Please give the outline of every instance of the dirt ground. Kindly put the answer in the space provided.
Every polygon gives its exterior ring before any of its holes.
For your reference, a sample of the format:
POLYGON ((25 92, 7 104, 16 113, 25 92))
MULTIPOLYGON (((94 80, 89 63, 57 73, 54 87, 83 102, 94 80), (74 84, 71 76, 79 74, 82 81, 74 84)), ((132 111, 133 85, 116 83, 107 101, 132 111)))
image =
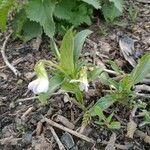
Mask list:
MULTIPOLYGON (((34 71, 34 66, 37 61, 43 58, 55 60, 55 58, 49 48, 49 38, 43 37, 39 49, 35 51, 33 44, 36 40, 33 40, 27 43, 23 43, 18 40, 13 41, 12 38, 9 38, 5 52, 8 59, 21 74, 18 78, 6 65, 1 55, 0 56, 0 150, 57 150, 59 149, 52 133, 52 128, 64 144, 68 145, 68 150, 78 150, 76 149, 85 150, 101 150, 105 149, 109 150, 113 150, 115 145, 116 149, 141 150, 150 150, 150 137, 147 143, 139 134, 146 134, 150 136, 150 126, 145 126, 141 128, 138 126, 133 138, 127 138, 127 127, 132 109, 125 106, 116 104, 107 110, 107 115, 114 111, 116 115, 115 115, 114 119, 119 121, 122 127, 118 130, 111 130, 103 126, 97 125, 92 122, 87 126, 83 134, 88 137, 94 140, 94 144, 81 139, 76 136, 56 127, 51 128, 51 126, 44 122, 42 122, 42 115, 54 121, 60 125, 70 128, 74 131, 78 131, 81 127, 83 114, 80 108, 70 102, 66 102, 66 96, 58 92, 49 98, 49 103, 45 106, 41 106, 35 96, 27 87, 29 82, 36 78, 34 71), (65 125, 64 120, 67 122, 65 125)), ((99 18, 94 18, 94 24, 88 28, 95 32, 93 33, 86 42, 83 52, 83 57, 87 59, 89 63, 94 63, 100 66, 107 66, 106 63, 109 59, 115 60, 125 72, 130 72, 134 68, 125 59, 120 50, 118 42, 118 35, 126 35, 135 41, 135 50, 139 52, 139 57, 143 54, 148 51, 150 52, 150 5, 142 2, 135 2, 136 7, 138 8, 139 14, 136 21, 132 24, 129 20, 127 13, 128 3, 127 5, 125 15, 119 19, 122 21, 127 22, 127 25, 122 27, 114 26, 108 26, 106 35, 102 35, 99 27, 105 24, 99 18), (93 42, 98 45, 95 56, 93 42)), ((95 90, 92 85, 86 94, 85 101, 85 105, 94 104, 100 97, 104 95, 102 91, 104 87, 98 82, 95 90)), ((2 47, 5 38, 9 33, 0 34, 0 47, 2 47)), ((143 119, 137 116, 134 120, 137 124, 143 119)), ((150 110, 150 104, 149 99, 140 99, 145 101, 148 105, 148 109, 150 110)))

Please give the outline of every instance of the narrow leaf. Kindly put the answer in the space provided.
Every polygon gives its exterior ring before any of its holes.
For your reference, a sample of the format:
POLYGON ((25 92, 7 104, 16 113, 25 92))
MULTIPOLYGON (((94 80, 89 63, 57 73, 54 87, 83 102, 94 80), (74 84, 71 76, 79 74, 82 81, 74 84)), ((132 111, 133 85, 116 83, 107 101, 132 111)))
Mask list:
POLYGON ((108 125, 108 128, 115 129, 120 129, 121 125, 120 127, 120 122, 114 121, 112 123, 108 125))
POLYGON ((63 39, 60 49, 60 65, 63 70, 69 75, 73 73, 74 71, 74 62, 73 58, 74 42, 74 38, 73 33, 71 28, 70 30, 68 30, 63 39))
POLYGON ((99 106, 101 109, 102 110, 104 110, 111 106, 115 101, 115 99, 110 95, 106 95, 106 96, 99 99, 96 103, 89 111, 93 117, 94 116, 96 115, 94 111, 95 107, 99 106))
POLYGON ((74 43, 74 62, 78 62, 77 61, 81 53, 82 48, 87 36, 88 36, 93 32, 91 31, 87 29, 88 30, 84 30, 76 34, 74 41, 75 45, 74 43))
POLYGON ((150 53, 148 53, 144 55, 139 62, 135 68, 132 72, 130 77, 132 81, 131 84, 132 87, 133 85, 138 83, 142 81, 143 81, 143 80, 146 76, 149 72, 150 74, 150 53))
POLYGON ((99 106, 95 106, 94 110, 95 114, 99 116, 99 121, 103 120, 104 122, 106 118, 105 117, 103 113, 103 112, 99 106))

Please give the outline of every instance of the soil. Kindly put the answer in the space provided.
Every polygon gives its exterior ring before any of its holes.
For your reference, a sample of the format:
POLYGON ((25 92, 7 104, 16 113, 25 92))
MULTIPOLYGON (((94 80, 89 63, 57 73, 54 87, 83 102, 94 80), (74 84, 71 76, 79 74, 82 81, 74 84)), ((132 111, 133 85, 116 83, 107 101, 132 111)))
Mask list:
MULTIPOLYGON (((46 106, 41 106, 39 102, 30 90, 28 92, 28 86, 29 82, 36 78, 34 72, 34 66, 37 61, 44 58, 57 61, 49 48, 49 38, 43 37, 39 49, 35 50, 32 43, 36 40, 26 43, 22 43, 20 40, 14 41, 10 38, 8 42, 5 52, 8 59, 22 75, 18 77, 13 74, 13 73, 5 64, 1 55, 0 56, 0 150, 43 150, 59 150, 57 143, 54 138, 50 129, 50 125, 46 124, 45 122, 41 122, 42 118, 41 115, 45 116, 50 119, 62 125, 64 125, 62 120, 66 118, 68 122, 65 126, 69 127, 73 125, 75 131, 80 129, 82 125, 82 117, 83 115, 81 109, 72 103, 66 101, 64 94, 57 93, 50 98, 46 106), (64 117, 61 121, 60 117, 64 117)), ((107 66, 107 61, 111 59, 116 61, 125 72, 131 72, 133 68, 125 58, 120 50, 118 42, 118 35, 126 35, 135 41, 135 50, 140 53, 138 58, 143 54, 150 51, 150 5, 145 3, 138 2, 134 2, 139 12, 139 14, 135 22, 129 21, 127 10, 129 6, 127 2, 126 12, 120 20, 126 22, 126 26, 121 27, 109 25, 106 35, 103 35, 100 31, 100 26, 105 25, 103 21, 97 18, 94 18, 94 23, 89 29, 95 32, 88 38, 93 42, 86 42, 83 52, 83 57, 90 63, 94 63, 102 67, 107 66), (93 43, 99 44, 98 45, 96 56, 93 60, 94 51, 93 43)), ((67 149, 71 150, 75 149, 88 150, 101 150, 106 149, 113 150, 115 146, 117 149, 150 150, 150 141, 146 142, 137 132, 140 131, 150 137, 150 128, 149 124, 141 128, 138 125, 143 119, 143 117, 135 117, 134 120, 137 124, 137 129, 133 137, 132 139, 127 136, 127 125, 130 120, 131 108, 120 104, 116 104, 107 110, 107 115, 114 111, 115 113, 114 120, 121 122, 121 129, 117 130, 111 130, 104 126, 97 125, 92 121, 86 126, 84 134, 94 140, 95 144, 92 144, 70 134, 66 134, 63 130, 53 127, 60 140, 69 135, 69 137, 66 141, 73 144, 73 147, 67 149), (115 144, 110 142, 111 137, 115 137, 115 144)), ((105 87, 101 85, 99 81, 97 81, 96 89, 93 88, 92 83, 85 97, 85 105, 87 108, 90 104, 94 104, 100 97, 105 94, 101 91, 105 89, 105 87)), ((5 37, 10 33, 0 34, 0 47, 2 47, 5 37)), ((150 110, 148 99, 140 99, 147 103, 147 109, 150 110)), ((139 114, 139 110, 137 110, 136 115, 139 114)))

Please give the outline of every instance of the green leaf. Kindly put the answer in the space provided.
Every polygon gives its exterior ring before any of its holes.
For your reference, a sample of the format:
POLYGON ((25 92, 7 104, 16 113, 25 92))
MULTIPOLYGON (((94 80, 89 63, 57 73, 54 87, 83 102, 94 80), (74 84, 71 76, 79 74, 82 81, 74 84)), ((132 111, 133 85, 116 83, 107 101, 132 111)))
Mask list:
POLYGON ((83 104, 83 93, 79 90, 75 93, 77 101, 81 104, 83 104))
POLYGON ((56 44, 54 39, 52 37, 51 41, 50 46, 51 49, 60 60, 60 53, 58 48, 56 44))
POLYGON ((92 108, 91 107, 89 111, 93 117, 94 116, 96 115, 94 111, 95 107, 97 107, 97 106, 101 108, 101 110, 104 110, 111 106, 116 100, 110 95, 106 95, 105 97, 100 98, 92 108))
POLYGON ((114 3, 110 2, 108 2, 104 4, 102 8, 102 10, 104 17, 107 22, 113 22, 115 18, 121 16, 121 12, 115 7, 114 3))
POLYGON ((73 84, 66 81, 64 81, 61 86, 61 88, 67 92, 74 93, 79 89, 78 86, 78 85, 73 84))
POLYGON ((0 0, 0 29, 3 31, 7 30, 6 29, 7 16, 9 12, 15 3, 15 0, 0 0))
POLYGON ((22 39, 26 42, 32 39, 32 38, 39 37, 41 36, 43 32, 42 29, 42 28, 39 23, 33 21, 27 20, 23 26, 22 37, 23 35, 22 39))
POLYGON ((106 117, 104 116, 103 112, 99 106, 95 106, 94 109, 95 114, 99 116, 99 121, 101 121, 101 120, 105 121, 106 117))
POLYGON ((115 7, 121 12, 123 12, 123 8, 124 0, 109 0, 109 1, 114 3, 115 7))
POLYGON ((138 83, 142 81, 143 81, 143 80, 146 76, 149 72, 150 74, 150 53, 148 53, 144 55, 139 62, 135 68, 132 72, 130 76, 131 82, 131 86, 133 86, 133 85, 138 83))
POLYGON ((120 122, 114 121, 112 123, 108 125, 108 128, 113 129, 120 129, 121 127, 120 122))
POLYGON ((56 5, 54 13, 55 16, 60 19, 66 19, 67 20, 71 18, 73 11, 72 12, 73 8, 77 7, 76 6, 76 2, 73 0, 74 1, 70 0, 63 0, 59 2, 56 4, 56 5))
POLYGON ((109 80, 110 78, 107 72, 102 72, 99 77, 100 81, 102 84, 110 86, 108 85, 110 85, 109 80))
POLYGON ((60 65, 61 67, 64 71, 65 72, 69 75, 72 75, 74 72, 74 62, 73 58, 74 44, 74 38, 73 33, 71 28, 70 30, 68 30, 63 39, 62 44, 61 42, 60 53, 60 65))
POLYGON ((120 80, 119 85, 119 90, 120 92, 124 90, 125 91, 130 91, 131 87, 130 86, 130 81, 131 83, 129 76, 130 75, 124 75, 124 77, 120 80))
POLYGON ((84 43, 87 37, 88 36, 93 32, 91 31, 87 29, 88 30, 84 30, 76 34, 75 38, 74 39, 74 62, 78 62, 77 61, 81 53, 83 46, 84 43))
POLYGON ((101 8, 100 3, 100 1, 98 0, 81 0, 84 2, 88 4, 93 6, 94 8, 99 9, 101 8))
POLYGON ((55 24, 53 20, 53 14, 55 7, 55 2, 51 0, 31 0, 33 1, 29 1, 29 2, 26 9, 27 16, 30 20, 38 22, 43 27, 45 34, 52 38, 54 36, 55 30, 55 24))
POLYGON ((150 112, 146 111, 148 110, 143 110, 145 119, 145 121, 149 123, 150 125, 150 112))
POLYGON ((26 21, 27 21, 27 17, 24 9, 21 9, 15 16, 13 20, 13 22, 12 27, 14 32, 13 33, 13 37, 14 39, 18 38, 22 38, 22 33, 23 27, 26 21))
POLYGON ((91 20, 90 16, 92 15, 92 9, 87 7, 87 6, 82 4, 78 6, 73 12, 70 19, 68 21, 75 27, 76 27, 84 23, 88 25, 91 25, 91 20))
POLYGON ((95 69, 89 72, 88 73, 88 80, 91 81, 97 80, 96 79, 103 71, 103 69, 97 68, 93 68, 95 69))
POLYGON ((104 122, 96 121, 94 122, 99 125, 104 125, 104 122))
POLYGON ((115 71, 119 73, 121 73, 121 69, 117 64, 115 61, 108 60, 110 61, 108 62, 111 66, 111 68, 115 71))
POLYGON ((116 90, 119 90, 119 83, 116 81, 110 78, 108 81, 109 82, 109 86, 113 86, 116 90))
POLYGON ((105 122, 108 124, 110 124, 111 121, 114 114, 115 113, 111 113, 108 118, 107 118, 105 122))
POLYGON ((47 93, 45 93, 39 94, 39 99, 42 104, 46 104, 47 102, 47 100, 54 91, 57 90, 62 83, 64 79, 64 76, 61 74, 57 74, 49 80, 49 89, 47 93))

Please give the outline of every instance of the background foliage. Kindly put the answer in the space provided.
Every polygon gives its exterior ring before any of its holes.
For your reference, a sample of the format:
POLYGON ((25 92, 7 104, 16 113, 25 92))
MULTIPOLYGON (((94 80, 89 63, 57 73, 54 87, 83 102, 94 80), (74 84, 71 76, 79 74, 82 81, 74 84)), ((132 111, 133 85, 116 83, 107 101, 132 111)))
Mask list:
POLYGON ((9 13, 12 9, 15 9, 16 14, 13 21, 14 38, 19 38, 25 41, 27 41, 35 37, 41 36, 43 32, 48 36, 52 38, 55 34, 59 32, 60 34, 60 30, 66 30, 72 26, 76 27, 82 24, 90 25, 91 23, 91 19, 94 12, 96 10, 100 13, 102 12, 106 21, 110 22, 114 20, 114 19, 122 14, 123 10, 123 0, 88 0, 71 0, 73 1, 67 0, 31 0, 25 1, 25 4, 20 3, 14 0, 0 0, 0 29, 5 32, 6 27, 6 23, 7 17, 9 13))

